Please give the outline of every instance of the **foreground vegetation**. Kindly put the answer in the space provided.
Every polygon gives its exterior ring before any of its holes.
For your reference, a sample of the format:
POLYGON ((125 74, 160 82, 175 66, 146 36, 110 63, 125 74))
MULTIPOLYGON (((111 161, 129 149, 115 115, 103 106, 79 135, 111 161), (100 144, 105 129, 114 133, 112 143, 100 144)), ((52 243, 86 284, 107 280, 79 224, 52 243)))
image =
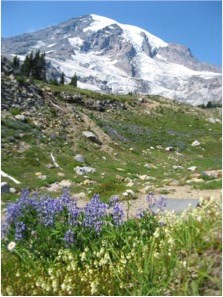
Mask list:
POLYGON ((24 191, 21 198, 7 207, 5 232, 2 247, 3 254, 2 265, 2 295, 55 295, 167 295, 221 295, 221 209, 220 202, 212 199, 201 201, 199 207, 185 211, 181 214, 167 213, 163 210, 165 206, 165 199, 155 200, 151 193, 147 198, 148 207, 146 211, 138 213, 137 217, 129 220, 124 220, 124 214, 118 197, 113 197, 108 204, 101 202, 98 195, 94 196, 84 208, 78 208, 75 200, 71 199, 68 192, 64 192, 59 198, 39 197, 24 191), (153 206, 159 209, 157 216, 153 212, 153 206))

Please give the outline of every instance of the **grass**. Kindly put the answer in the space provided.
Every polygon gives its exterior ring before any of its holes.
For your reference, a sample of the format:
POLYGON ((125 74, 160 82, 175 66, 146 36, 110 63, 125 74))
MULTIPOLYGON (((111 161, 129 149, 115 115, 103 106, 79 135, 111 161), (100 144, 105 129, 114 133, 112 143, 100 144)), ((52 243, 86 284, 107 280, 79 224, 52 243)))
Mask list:
MULTIPOLYGON (((102 100, 131 100, 135 105, 133 109, 130 105, 127 110, 117 110, 113 112, 99 112, 83 109, 75 105, 76 109, 89 116, 100 129, 109 135, 112 141, 109 145, 113 152, 103 151, 92 143, 83 138, 80 132, 89 128, 83 123, 77 123, 74 119, 64 126, 67 119, 65 115, 58 118, 55 109, 51 106, 45 106, 41 109, 42 121, 48 126, 45 130, 33 124, 33 120, 40 120, 35 114, 31 118, 27 117, 27 122, 17 121, 9 116, 2 117, 2 169, 22 182, 20 187, 10 183, 10 187, 16 187, 18 191, 23 187, 28 187, 33 190, 40 190, 47 185, 47 182, 59 182, 63 179, 70 179, 73 183, 71 190, 75 193, 81 191, 94 193, 101 192, 107 199, 110 195, 121 194, 128 188, 125 179, 130 177, 134 182, 134 186, 136 191, 145 187, 145 181, 139 179, 138 175, 148 175, 155 179, 149 181, 149 185, 155 188, 169 183, 164 180, 177 180, 183 186, 192 175, 187 168, 194 165, 198 167, 196 173, 202 173, 202 171, 221 168, 221 125, 209 123, 205 120, 212 115, 218 118, 219 112, 215 109, 203 111, 183 104, 173 103, 157 96, 149 96, 145 99, 150 103, 146 109, 143 104, 136 104, 136 97, 131 95, 119 96, 100 94, 91 91, 78 89, 71 86, 51 86, 39 82, 35 83, 50 87, 53 91, 58 92, 58 96, 61 91, 79 93, 87 97, 102 100), (72 159, 76 153, 82 154, 86 160, 86 164, 97 169, 96 174, 89 174, 88 178, 97 182, 88 187, 81 184, 86 178, 75 175, 74 167, 81 165, 72 159), (57 174, 61 170, 56 168, 48 170, 45 165, 52 163, 50 156, 51 151, 53 153, 65 176, 61 178, 57 174), (48 177, 46 181, 40 180, 35 176, 35 172, 40 172, 48 177), (200 147, 192 147, 191 143, 196 139, 200 141, 200 147), (175 152, 165 152, 167 145, 175 148, 175 152), (76 125, 76 133, 69 132, 70 125, 76 125), (20 152, 21 141, 29 147, 20 152), (181 165, 184 169, 174 170, 173 165, 181 165), (144 167, 150 163, 151 168, 144 167), (145 111, 150 110, 149 116, 145 111), (155 103, 156 107, 150 108, 155 103), (122 167, 123 171, 117 169, 122 167), (154 146, 154 150, 149 148, 154 146), (106 160, 101 158, 106 156, 106 160), (102 177, 101 173, 105 173, 102 177)), ((206 180, 204 184, 198 186, 204 189, 212 187, 221 188, 220 182, 209 184, 206 180)), ((18 110, 10 110, 10 114, 17 114, 18 110)), ((65 104, 58 99, 57 104, 65 104)), ((8 198, 3 195, 3 200, 7 200, 8 198)))

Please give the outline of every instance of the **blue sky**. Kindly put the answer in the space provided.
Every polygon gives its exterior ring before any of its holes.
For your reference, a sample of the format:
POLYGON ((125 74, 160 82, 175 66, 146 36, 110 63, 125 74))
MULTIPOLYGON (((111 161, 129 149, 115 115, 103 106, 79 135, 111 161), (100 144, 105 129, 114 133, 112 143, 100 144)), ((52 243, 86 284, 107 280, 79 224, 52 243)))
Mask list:
POLYGON ((27 32, 31 32, 60 23, 74 17, 92 13, 109 17, 114 19, 122 23, 132 24, 143 28, 167 42, 171 42, 183 44, 189 47, 195 57, 202 61, 218 65, 221 65, 221 44, 222 46, 221 37, 221 17, 221 1, 215 1, 140 1, 67 1, 23 1, 2 1, 2 36, 6 37, 18 35, 27 32))

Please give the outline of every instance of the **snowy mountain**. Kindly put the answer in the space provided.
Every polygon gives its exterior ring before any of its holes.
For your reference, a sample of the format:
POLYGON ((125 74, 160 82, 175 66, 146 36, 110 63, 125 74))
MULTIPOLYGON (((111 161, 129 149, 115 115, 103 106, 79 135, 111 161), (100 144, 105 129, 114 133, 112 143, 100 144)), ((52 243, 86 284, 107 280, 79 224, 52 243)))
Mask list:
POLYGON ((28 52, 39 50, 46 53, 48 64, 48 76, 58 77, 62 71, 66 75, 66 82, 70 82, 70 77, 76 73, 78 77, 78 87, 109 93, 136 93, 160 95, 195 105, 206 103, 210 101, 221 102, 221 69, 211 65, 201 62, 194 58, 190 50, 184 46, 178 44, 168 43, 138 27, 130 25, 121 24, 114 20, 104 17, 92 14, 72 19, 62 23, 33 33, 29 33, 14 37, 2 39, 2 54, 12 59, 13 55, 18 55, 22 60, 28 52))

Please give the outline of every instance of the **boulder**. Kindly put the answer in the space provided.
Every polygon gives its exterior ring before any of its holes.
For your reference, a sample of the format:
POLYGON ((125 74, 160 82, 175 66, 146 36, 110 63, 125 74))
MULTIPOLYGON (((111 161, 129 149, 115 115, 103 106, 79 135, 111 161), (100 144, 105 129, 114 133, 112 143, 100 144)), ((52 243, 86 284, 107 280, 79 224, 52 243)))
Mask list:
POLYGON ((174 151, 174 147, 166 147, 165 150, 168 151, 174 151))
POLYGON ((211 170, 207 171, 204 171, 203 174, 204 175, 215 178, 221 178, 222 176, 222 170, 211 170))
POLYGON ((192 166, 187 169, 190 171, 194 171, 198 168, 196 166, 192 166))
POLYGON ((74 157, 74 160, 78 162, 83 163, 85 162, 85 159, 82 155, 78 154, 74 157))
POLYGON ((131 189, 127 189, 123 194, 124 197, 133 198, 135 198, 135 195, 134 191, 130 190, 131 189))
POLYGON ((100 144, 102 144, 98 138, 93 132, 89 131, 85 131, 84 130, 83 135, 93 142, 100 144))
POLYGON ((24 121, 26 121, 26 117, 24 115, 20 114, 18 115, 16 115, 15 118, 16 119, 20 121, 26 122, 24 121))
POLYGON ((73 183, 69 180, 62 180, 59 184, 59 186, 63 187, 61 188, 66 187, 70 187, 72 184, 73 183))
POLYGON ((200 145, 200 142, 196 140, 190 145, 194 147, 195 147, 200 145))
POLYGON ((78 175, 83 175, 88 173, 92 173, 96 172, 96 169, 88 166, 84 166, 82 167, 78 166, 75 168, 74 169, 78 175))

